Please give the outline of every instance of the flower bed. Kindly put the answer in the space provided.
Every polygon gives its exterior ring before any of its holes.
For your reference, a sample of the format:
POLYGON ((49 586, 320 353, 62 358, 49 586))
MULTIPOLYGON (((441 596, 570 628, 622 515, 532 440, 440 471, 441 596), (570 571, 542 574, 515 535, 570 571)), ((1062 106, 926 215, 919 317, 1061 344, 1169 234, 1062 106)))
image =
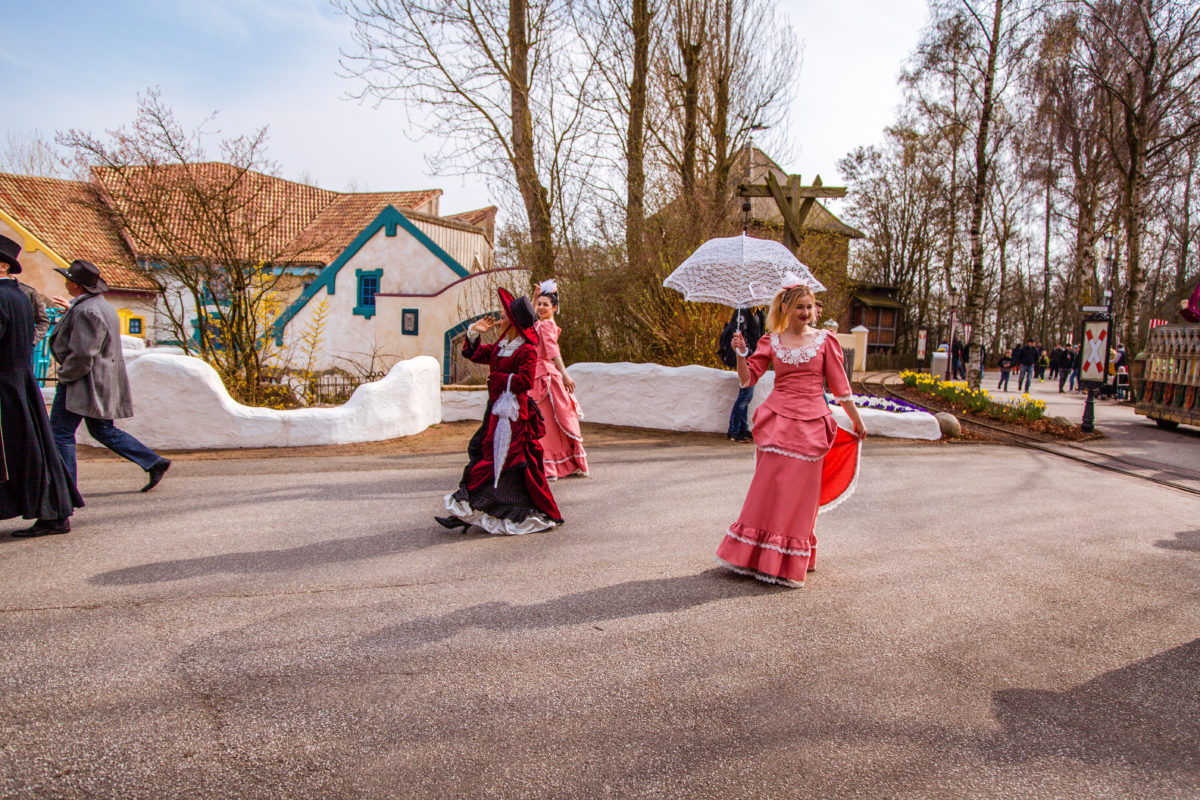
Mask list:
POLYGON ((996 402, 986 389, 971 390, 961 381, 945 381, 925 373, 902 371, 900 375, 906 387, 946 400, 955 409, 972 412, 1004 421, 1034 422, 1043 418, 1045 413, 1045 402, 1025 394, 1011 402, 996 402))
MULTIPOLYGON (((855 406, 859 408, 868 408, 895 413, 924 412, 925 409, 904 401, 870 395, 855 394, 851 396, 855 406)), ((827 401, 832 407, 840 405, 829 392, 824 393, 827 401)))

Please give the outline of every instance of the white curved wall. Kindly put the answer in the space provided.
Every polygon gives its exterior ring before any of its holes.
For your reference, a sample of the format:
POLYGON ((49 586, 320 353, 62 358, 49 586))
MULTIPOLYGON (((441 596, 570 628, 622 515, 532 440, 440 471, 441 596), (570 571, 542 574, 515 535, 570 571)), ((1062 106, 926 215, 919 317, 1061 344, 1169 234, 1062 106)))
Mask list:
MULTIPOLYGON (((383 380, 360 386, 347 403, 338 407, 281 411, 240 405, 229 396, 215 371, 203 361, 157 348, 141 349, 138 342, 125 350, 136 415, 117 424, 153 449, 226 449, 340 444, 383 440, 416 434, 441 421, 481 420, 486 405, 487 391, 441 389, 441 366, 432 357, 422 356, 397 363, 383 380)), ((669 430, 722 433, 727 429, 729 413, 739 387, 735 372, 696 366, 673 368, 652 364, 579 363, 569 367, 587 422, 669 430)), ((941 430, 934 416, 919 412, 898 414, 869 409, 859 409, 872 435, 938 440, 941 430)), ((765 399, 773 385, 773 373, 767 372, 757 386, 750 413, 765 399)), ((81 424, 77 441, 95 446, 81 424)), ((851 427, 843 410, 832 409, 842 426, 851 427)))
MULTIPOLYGON (((684 431, 723 433, 727 431, 730 411, 739 389, 736 373, 701 366, 667 367, 655 364, 625 363, 578 363, 570 366, 569 371, 576 384, 576 395, 587 421, 614 425, 684 431)), ((863 408, 858 410, 871 434, 891 437, 936 440, 941 438, 940 428, 933 415, 922 412, 895 413, 863 408)), ((486 392, 446 389, 442 391, 443 420, 481 420, 486 401, 486 392)), ((774 372, 767 371, 758 382, 750 408, 750 415, 763 402, 773 387, 774 372)), ((852 427, 845 412, 835 406, 833 414, 846 429, 852 427)))
MULTIPOLYGON (((284 411, 240 405, 230 397, 216 372, 206 363, 195 358, 149 350, 131 358, 127 350, 129 378, 134 400, 134 418, 118 421, 118 426, 154 449, 209 449, 304 446, 376 441, 416 434, 441 421, 440 366, 432 357, 423 356, 397 363, 382 380, 360 386, 346 403, 336 408, 315 408, 284 411)), ((95 446, 81 424, 78 442, 95 446)))

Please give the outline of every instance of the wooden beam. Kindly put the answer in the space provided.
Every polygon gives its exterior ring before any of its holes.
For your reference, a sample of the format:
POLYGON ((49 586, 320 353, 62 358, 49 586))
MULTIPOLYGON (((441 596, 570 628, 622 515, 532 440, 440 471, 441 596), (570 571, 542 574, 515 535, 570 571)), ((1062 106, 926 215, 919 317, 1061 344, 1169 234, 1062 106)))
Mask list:
POLYGON ((789 198, 773 173, 767 173, 767 185, 784 219, 785 227, 784 246, 793 251, 798 245, 801 239, 802 227, 796 213, 796 209, 792 205, 789 198))
MULTIPOLYGON (((828 199, 845 197, 847 190, 843 187, 801 187, 799 196, 803 198, 828 199)), ((771 197, 772 193, 766 184, 738 184, 737 191, 737 197, 771 197)))
MULTIPOLYGON (((803 197, 804 201, 796 215, 800 222, 800 228, 804 228, 804 221, 809 218, 809 213, 812 209, 812 205, 817 201, 808 194, 799 195, 801 194, 793 194, 792 198, 803 197)), ((819 190, 825 185, 819 174, 812 182, 812 189, 819 190)), ((846 191, 842 189, 842 193, 845 196, 846 191)))

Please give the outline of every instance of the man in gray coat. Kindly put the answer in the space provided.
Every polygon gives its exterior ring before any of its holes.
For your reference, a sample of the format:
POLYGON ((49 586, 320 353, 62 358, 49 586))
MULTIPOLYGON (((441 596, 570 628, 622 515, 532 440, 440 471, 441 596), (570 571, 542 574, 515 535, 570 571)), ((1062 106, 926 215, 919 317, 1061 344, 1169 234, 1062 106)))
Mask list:
POLYGON ((172 462, 155 453, 132 436, 114 426, 112 420, 133 417, 131 394, 122 352, 119 318, 114 308, 101 296, 108 288, 95 264, 77 259, 65 270, 56 268, 66 279, 66 288, 73 299, 50 336, 50 350, 59 365, 57 372, 58 385, 51 409, 50 421, 56 445, 73 483, 76 479, 75 435, 80 421, 85 421, 89 434, 104 446, 146 470, 150 479, 141 491, 148 491, 159 483, 172 462))

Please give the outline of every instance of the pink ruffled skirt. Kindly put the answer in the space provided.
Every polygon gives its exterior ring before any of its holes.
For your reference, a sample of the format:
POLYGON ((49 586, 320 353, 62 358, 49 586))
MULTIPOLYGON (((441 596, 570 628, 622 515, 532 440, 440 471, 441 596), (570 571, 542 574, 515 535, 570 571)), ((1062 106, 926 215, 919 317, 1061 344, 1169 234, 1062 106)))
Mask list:
POLYGON ((768 582, 797 587, 803 586, 807 572, 814 568, 817 546, 815 527, 819 510, 835 506, 852 493, 856 483, 860 443, 854 435, 838 427, 831 414, 808 420, 783 417, 765 404, 755 412, 753 427, 756 450, 755 472, 739 518, 729 528, 716 553, 716 562, 729 569, 768 582))
POLYGON ((588 475, 587 455, 583 447, 579 421, 572 398, 557 373, 537 377, 534 389, 530 392, 545 422, 545 433, 541 440, 547 479, 554 480, 576 474, 588 475))
POLYGON ((754 476, 739 518, 730 527, 716 553, 718 563, 737 572, 768 582, 797 587, 803 586, 807 571, 815 565, 816 547, 815 527, 821 492, 822 460, 810 461, 778 453, 758 451, 754 476))

